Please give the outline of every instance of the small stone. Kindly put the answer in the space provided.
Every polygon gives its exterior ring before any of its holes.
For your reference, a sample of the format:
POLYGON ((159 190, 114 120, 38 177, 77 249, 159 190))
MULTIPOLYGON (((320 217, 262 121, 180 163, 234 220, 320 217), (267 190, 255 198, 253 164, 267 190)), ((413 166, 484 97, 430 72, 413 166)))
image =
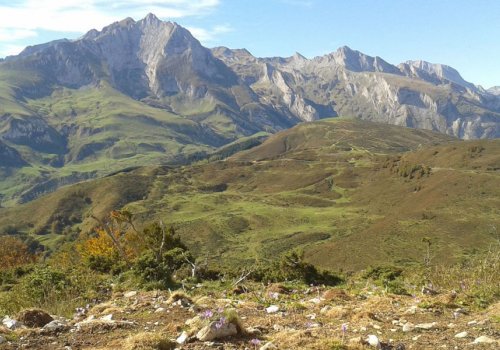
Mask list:
POLYGON ((403 325, 402 330, 404 332, 410 332, 414 330, 415 328, 415 327, 412 323, 408 322, 403 325))
POLYGON ((418 335, 412 338, 413 341, 417 341, 421 336, 422 335, 418 335))
POLYGON ((469 332, 464 331, 464 332, 457 333, 455 336, 455 338, 463 338, 467 337, 468 333, 469 332))
POLYGON ((201 341, 210 341, 215 339, 219 339, 231 336, 238 334, 238 331, 235 324, 231 323, 225 323, 221 325, 217 325, 217 322, 211 322, 210 324, 204 327, 197 333, 196 337, 201 341))
POLYGON ((408 309, 405 311, 405 314, 409 315, 409 314, 413 315, 414 313, 415 315, 418 309, 418 307, 414 305, 415 306, 412 306, 408 309))
POLYGON ((430 330, 436 328, 437 324, 437 322, 433 322, 431 323, 424 323, 415 325, 415 328, 425 330, 430 330))
POLYGON ((0 344, 2 344, 6 342, 7 341, 6 338, 0 335, 0 344))
POLYGON ((368 335, 367 342, 370 346, 375 347, 378 349, 382 348, 381 347, 381 344, 377 336, 375 335, 368 335))
POLYGON ((66 322, 59 320, 53 320, 44 326, 41 330, 42 334, 48 334, 62 332, 68 329, 69 328, 66 322))
POLYGON ((188 337, 188 333, 184 331, 176 340, 176 344, 177 343, 181 345, 184 344, 187 340, 189 336, 188 337))
POLYGON ((477 320, 474 320, 467 323, 468 326, 473 326, 477 324, 478 323, 477 320))
POLYGON ((112 321, 113 319, 113 314, 109 314, 107 315, 103 316, 99 319, 101 320, 106 321, 112 321))
POLYGON ((481 343, 486 344, 493 344, 498 342, 494 339, 490 338, 486 336, 480 336, 474 340, 472 344, 477 344, 481 343))
POLYGON ((450 323, 446 326, 449 328, 455 328, 456 326, 454 323, 450 323))
POLYGON ((16 320, 9 317, 10 316, 5 316, 2 322, 5 327, 11 330, 14 330, 22 327, 22 324, 16 320))
POLYGON ((271 342, 267 342, 267 343, 260 347, 259 350, 266 350, 279 349, 271 342))
POLYGON ((262 334, 262 330, 256 327, 250 327, 246 329, 246 334, 250 335, 257 336, 262 334))
POLYGON ((280 332, 278 331, 283 331, 284 329, 284 327, 282 325, 274 324, 273 327, 274 330, 280 332))
POLYGON ((166 309, 162 307, 158 307, 154 312, 157 313, 161 313, 165 311, 166 309))
POLYGON ((270 314, 271 313, 275 313, 279 311, 279 306, 275 305, 272 305, 267 308, 266 307, 266 312, 270 314))
POLYGON ((322 309, 321 307, 320 314, 324 314, 331 310, 332 308, 332 306, 328 305, 324 306, 322 309))
POLYGON ((372 327, 377 330, 380 330, 381 328, 382 327, 376 324, 373 324, 372 327))
POLYGON ((128 291, 130 292, 126 292, 124 295, 124 297, 129 298, 133 297, 137 295, 137 291, 128 291))
POLYGON ((321 298, 315 298, 311 299, 308 301, 314 304, 319 304, 323 301, 322 300, 321 298))
POLYGON ((395 325, 399 325, 400 324, 399 320, 392 320, 392 324, 395 325))

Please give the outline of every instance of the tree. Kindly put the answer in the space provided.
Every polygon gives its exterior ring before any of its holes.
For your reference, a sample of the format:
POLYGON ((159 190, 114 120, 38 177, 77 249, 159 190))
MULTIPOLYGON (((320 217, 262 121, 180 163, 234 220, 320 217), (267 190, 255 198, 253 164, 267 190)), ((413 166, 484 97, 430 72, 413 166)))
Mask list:
POLYGON ((8 236, 0 236, 0 269, 7 269, 35 262, 37 259, 39 257, 35 254, 30 253, 29 248, 24 242, 14 237, 8 236))

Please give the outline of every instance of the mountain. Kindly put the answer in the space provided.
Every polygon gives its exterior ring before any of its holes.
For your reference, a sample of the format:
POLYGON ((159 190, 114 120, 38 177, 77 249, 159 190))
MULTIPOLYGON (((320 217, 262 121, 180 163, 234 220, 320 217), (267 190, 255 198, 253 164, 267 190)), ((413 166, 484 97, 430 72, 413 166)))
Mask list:
POLYGON ((29 47, 19 54, 0 61, 0 139, 2 152, 9 155, 0 165, 0 195, 7 206, 34 199, 63 185, 101 176, 127 168, 153 164, 165 164, 185 162, 205 156, 222 146, 264 131, 272 133, 289 128, 297 124, 334 116, 349 116, 390 124, 433 130, 466 139, 499 137, 500 96, 466 82, 452 68, 420 62, 412 62, 395 66, 378 57, 372 57, 346 47, 324 56, 308 59, 298 53, 291 57, 257 58, 244 49, 234 50, 222 47, 207 49, 184 28, 176 23, 164 22, 150 14, 139 22, 128 18, 105 27, 100 31, 92 30, 77 40, 64 39, 29 47))
POLYGON ((273 135, 260 145, 232 156, 222 161, 207 162, 179 167, 144 167, 62 188, 52 193, 17 207, 0 209, 0 232, 8 230, 27 233, 53 247, 72 232, 87 231, 95 225, 89 213, 102 217, 111 210, 122 208, 134 213, 138 227, 157 219, 173 224, 183 240, 197 256, 208 256, 221 267, 253 264, 256 260, 265 261, 293 248, 301 248, 310 262, 323 267, 352 271, 383 263, 410 264, 423 261, 426 246, 421 239, 431 237, 434 263, 456 262, 465 254, 486 248, 496 240, 494 228, 499 226, 500 190, 499 186, 500 140, 475 140, 463 141, 438 133, 352 119, 334 118, 302 124, 273 135))
POLYGON ((499 96, 500 94, 500 86, 496 86, 489 88, 487 91, 491 94, 499 96))
POLYGON ((494 94, 465 81, 456 70, 447 66, 413 60, 395 67, 379 57, 372 57, 346 47, 341 47, 335 52, 309 60, 300 55, 295 55, 289 58, 255 58, 244 50, 232 50, 225 48, 213 48, 214 54, 229 66, 267 103, 277 109, 284 109, 305 121, 317 120, 329 116, 339 115, 356 117, 367 120, 437 131, 465 139, 488 138, 495 138, 500 136, 499 118, 500 114, 500 99, 494 94))

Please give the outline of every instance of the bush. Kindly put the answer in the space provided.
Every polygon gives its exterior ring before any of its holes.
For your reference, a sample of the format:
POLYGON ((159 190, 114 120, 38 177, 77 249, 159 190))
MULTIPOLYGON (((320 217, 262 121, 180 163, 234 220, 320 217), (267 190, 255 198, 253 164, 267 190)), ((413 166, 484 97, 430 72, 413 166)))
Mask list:
POLYGON ((386 265, 388 266, 379 266, 370 268, 363 274, 363 278, 373 280, 374 283, 386 289, 387 292, 400 295, 405 295, 409 294, 405 286, 405 284, 402 278, 403 269, 393 266, 386 265))
POLYGON ((258 281, 278 282, 289 281, 300 281, 309 284, 315 284, 336 285, 344 281, 342 278, 328 271, 318 271, 315 266, 304 261, 302 252, 295 250, 283 255, 279 261, 275 262, 268 267, 262 267, 257 269, 254 273, 252 277, 258 281))
POLYGON ((14 282, 10 291, 5 293, 0 293, 0 314, 12 314, 26 308, 40 308, 48 311, 49 313, 69 316, 73 314, 75 308, 86 304, 87 303, 105 298, 109 295, 110 289, 104 278, 96 273, 89 270, 81 269, 62 270, 53 268, 48 266, 39 266, 27 271, 16 271, 25 275, 12 281, 14 282))

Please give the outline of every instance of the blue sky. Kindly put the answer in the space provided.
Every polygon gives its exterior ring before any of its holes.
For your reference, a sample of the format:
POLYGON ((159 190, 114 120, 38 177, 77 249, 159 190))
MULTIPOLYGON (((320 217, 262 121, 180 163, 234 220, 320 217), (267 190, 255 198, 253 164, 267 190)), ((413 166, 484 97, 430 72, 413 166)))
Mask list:
POLYGON ((289 56, 297 51, 309 58, 334 51, 339 47, 345 45, 370 55, 377 55, 394 64, 411 59, 421 59, 436 63, 444 63, 456 68, 466 80, 488 87, 500 84, 500 0, 273 0, 74 0, 0 0, 0 57, 18 53, 23 47, 64 37, 74 39, 93 28, 99 29, 112 22, 127 17, 139 19, 152 12, 162 19, 175 21, 189 29, 204 45, 209 47, 223 45, 232 48, 246 48, 256 56, 289 56))

